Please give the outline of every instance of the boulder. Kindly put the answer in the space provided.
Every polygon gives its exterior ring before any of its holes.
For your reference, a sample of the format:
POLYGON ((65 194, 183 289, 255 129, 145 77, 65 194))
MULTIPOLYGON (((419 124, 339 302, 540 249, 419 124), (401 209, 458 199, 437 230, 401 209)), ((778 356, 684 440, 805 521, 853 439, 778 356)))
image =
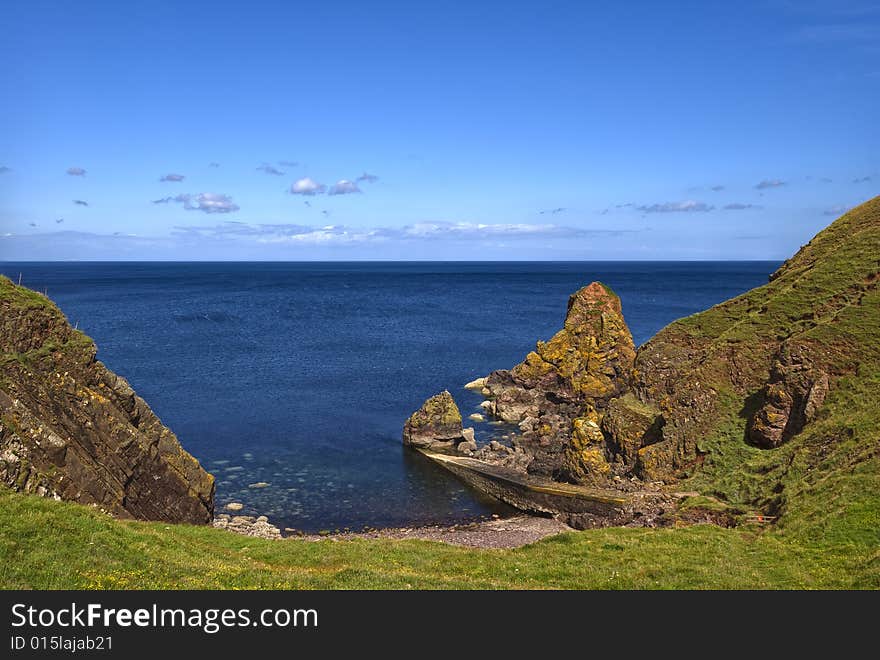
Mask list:
POLYGON ((747 436, 751 443, 763 448, 773 448, 779 446, 801 431, 806 424, 813 420, 829 391, 829 376, 823 369, 813 363, 808 351, 799 346, 784 345, 771 371, 769 380, 760 393, 761 404, 750 418, 747 427, 747 436))
POLYGON ((421 408, 412 414, 406 422, 403 431, 403 445, 440 452, 453 452, 457 445, 465 440, 463 433, 461 414, 451 394, 446 390, 425 401, 421 408))
POLYGON ((661 440, 660 430, 662 426, 662 417, 658 410, 637 400, 631 393, 610 401, 602 420, 601 427, 607 439, 609 454, 628 466, 636 465, 641 448, 661 440))

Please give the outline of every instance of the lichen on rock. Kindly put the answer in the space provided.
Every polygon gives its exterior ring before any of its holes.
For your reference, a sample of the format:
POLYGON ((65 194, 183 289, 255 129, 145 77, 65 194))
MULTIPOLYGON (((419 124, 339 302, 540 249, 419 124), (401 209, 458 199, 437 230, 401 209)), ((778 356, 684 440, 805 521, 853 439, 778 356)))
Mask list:
POLYGON ((419 410, 413 413, 406 422, 403 431, 403 444, 417 448, 443 452, 454 451, 460 443, 473 440, 466 440, 463 434, 462 419, 460 412, 452 396, 448 391, 444 391, 439 394, 433 396, 426 400, 419 410))
POLYGON ((517 441, 534 457, 529 467, 529 473, 575 482, 595 481, 605 477, 610 471, 606 456, 607 450, 599 423, 602 413, 612 399, 628 390, 635 353, 632 337, 623 317, 620 299, 610 288, 600 282, 594 282, 570 296, 563 328, 548 341, 540 341, 521 363, 509 370, 495 371, 488 377, 486 385, 490 399, 487 412, 506 422, 519 424, 522 434, 517 441))

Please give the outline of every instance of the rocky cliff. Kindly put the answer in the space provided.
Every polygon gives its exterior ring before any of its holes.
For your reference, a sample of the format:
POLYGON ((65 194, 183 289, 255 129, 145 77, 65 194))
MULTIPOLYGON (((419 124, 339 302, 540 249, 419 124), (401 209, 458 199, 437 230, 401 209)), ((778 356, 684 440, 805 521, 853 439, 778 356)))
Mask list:
POLYGON ((604 480, 610 472, 599 424, 602 413, 613 399, 629 389, 635 355, 632 337, 623 317, 620 299, 610 288, 598 282, 594 282, 570 296, 563 328, 547 342, 539 341, 535 350, 509 371, 494 371, 485 381, 490 404, 485 407, 490 414, 507 422, 518 424, 521 431, 517 444, 534 457, 527 469, 530 473, 570 481, 604 480))
POLYGON ((142 519, 207 524, 213 517, 214 480, 189 453, 183 450, 174 434, 166 428, 123 378, 109 371, 96 357, 96 346, 87 336, 71 327, 59 309, 43 296, 0 276, 0 482, 17 490, 94 505, 116 515, 142 519))
MULTIPOLYGON (((635 352, 618 297, 607 287, 595 282, 571 296, 563 329, 509 371, 497 371, 479 383, 488 399, 483 408, 496 418, 520 425, 513 446, 528 457, 520 461, 527 473, 575 483, 614 487, 622 482, 691 486, 733 505, 758 506, 777 514, 787 500, 788 490, 799 489, 790 466, 817 466, 836 451, 827 436, 851 439, 857 434, 846 418, 877 404, 861 396, 841 405, 837 389, 869 388, 880 371, 880 197, 848 212, 815 237, 771 276, 769 283, 701 313, 673 322, 635 352), (837 419, 834 431, 813 429, 824 428, 837 419)), ((879 443, 876 434, 864 442, 876 452, 879 443)))

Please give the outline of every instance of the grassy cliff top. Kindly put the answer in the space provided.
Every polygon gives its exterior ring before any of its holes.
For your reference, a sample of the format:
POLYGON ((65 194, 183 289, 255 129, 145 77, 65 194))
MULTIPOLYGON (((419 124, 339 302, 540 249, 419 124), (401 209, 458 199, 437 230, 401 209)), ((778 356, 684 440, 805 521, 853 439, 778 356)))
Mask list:
MULTIPOLYGON (((830 534, 842 541, 880 543, 880 385, 880 200, 879 196, 847 212, 819 234, 780 267, 767 284, 703 312, 674 322, 640 349, 637 361, 642 397, 667 409, 671 432, 685 437, 690 422, 697 460, 690 466, 682 459, 683 488, 692 488, 736 506, 757 507, 779 516, 779 529, 813 540, 830 534), (761 404, 765 386, 782 365, 828 375, 831 389, 814 418, 783 445, 772 450, 750 446, 745 436, 746 422, 761 404), (701 425, 692 422, 700 416, 699 404, 708 398, 715 397, 701 425)), ((689 448, 682 439, 676 449, 689 448)))
MULTIPOLYGON (((774 273, 769 283, 700 313, 676 321, 650 341, 665 341, 668 334, 687 334, 698 340, 710 340, 730 342, 749 341, 774 341, 809 330, 835 319, 841 309, 857 304, 869 291, 876 291, 880 269, 880 197, 876 197, 846 213, 817 235, 774 273)), ((876 336, 878 310, 872 308, 871 325, 847 328, 855 333, 855 339, 863 341, 866 348, 877 348, 876 336)))

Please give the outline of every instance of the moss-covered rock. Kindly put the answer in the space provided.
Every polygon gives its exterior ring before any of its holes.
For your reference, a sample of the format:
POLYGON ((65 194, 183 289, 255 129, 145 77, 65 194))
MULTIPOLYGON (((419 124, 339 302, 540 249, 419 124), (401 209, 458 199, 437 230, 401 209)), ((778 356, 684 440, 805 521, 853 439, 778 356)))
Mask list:
POLYGON ((518 443, 534 457, 528 471, 533 474, 571 481, 595 481, 596 475, 606 475, 609 470, 604 458, 606 453, 596 419, 592 420, 594 428, 588 428, 589 409, 600 415, 610 400, 628 390, 635 353, 632 337, 623 317, 620 299, 610 288, 598 282, 594 282, 570 296, 563 328, 546 342, 540 341, 522 362, 510 370, 492 372, 486 382, 490 403, 487 412, 504 421, 519 424, 522 433, 518 443))
POLYGON ((630 393, 610 401, 602 421, 601 427, 606 437, 609 454, 614 456, 618 461, 631 466, 636 464, 640 449, 660 440, 660 431, 662 420, 659 410, 639 401, 630 393))
POLYGON ((426 400, 419 410, 413 413, 406 422, 403 431, 403 444, 408 446, 435 451, 453 451, 460 443, 470 441, 463 436, 462 418, 459 410, 451 394, 447 390, 433 396, 426 400))

